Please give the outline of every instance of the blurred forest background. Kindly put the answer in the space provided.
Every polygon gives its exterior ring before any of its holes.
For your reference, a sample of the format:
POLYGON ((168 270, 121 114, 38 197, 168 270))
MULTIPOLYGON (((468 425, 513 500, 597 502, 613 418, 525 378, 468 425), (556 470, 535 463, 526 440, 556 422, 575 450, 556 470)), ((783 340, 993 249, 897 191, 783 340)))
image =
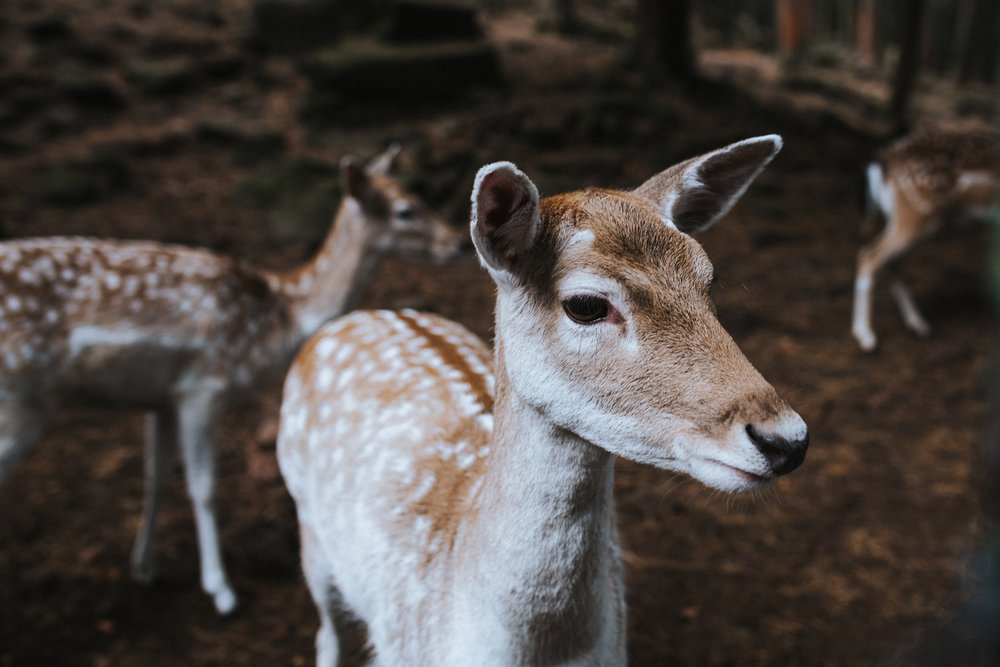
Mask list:
MULTIPOLYGON (((482 0, 8 0, 0 5, 0 235, 6 238, 61 234, 152 239, 208 247, 272 268, 303 262, 325 232, 340 198, 337 163, 347 153, 368 157, 400 140, 402 180, 460 228, 466 224, 473 174, 484 162, 513 160, 548 194, 593 185, 628 188, 673 163, 746 136, 777 132, 786 146, 725 220, 699 238, 716 264, 718 316, 750 358, 809 422, 813 441, 804 467, 759 497, 722 497, 678 476, 620 461, 615 489, 627 568, 630 662, 635 665, 721 665, 998 664, 995 494, 984 444, 991 427, 993 325, 989 230, 976 226, 926 243, 914 252, 905 271, 935 332, 928 339, 914 339, 893 314, 887 289, 875 299, 880 351, 862 355, 848 333, 856 252, 869 233, 861 227, 862 170, 878 147, 905 130, 994 126, 998 108, 1000 4, 986 0, 482 0)), ((142 419, 121 411, 67 409, 0 492, 0 665, 312 665, 317 616, 300 575, 295 514, 274 463, 274 442, 260 425, 274 419, 279 389, 274 385, 228 415, 220 431, 218 501, 224 550, 242 605, 234 617, 219 618, 199 589, 193 526, 179 468, 160 520, 160 581, 146 589, 128 580, 128 557, 142 499, 142 419)), ((417 306, 455 318, 489 341, 492 324, 493 286, 469 253, 446 266, 387 260, 366 293, 365 307, 417 306)))

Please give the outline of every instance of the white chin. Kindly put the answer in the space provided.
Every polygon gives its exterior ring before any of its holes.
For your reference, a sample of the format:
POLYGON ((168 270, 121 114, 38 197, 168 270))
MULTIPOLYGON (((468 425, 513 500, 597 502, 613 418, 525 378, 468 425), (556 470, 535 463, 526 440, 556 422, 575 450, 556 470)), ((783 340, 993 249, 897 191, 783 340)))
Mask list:
POLYGON ((711 488, 730 493, 743 493, 761 489, 767 487, 774 481, 774 477, 756 474, 716 461, 703 459, 692 462, 689 473, 693 477, 711 488))

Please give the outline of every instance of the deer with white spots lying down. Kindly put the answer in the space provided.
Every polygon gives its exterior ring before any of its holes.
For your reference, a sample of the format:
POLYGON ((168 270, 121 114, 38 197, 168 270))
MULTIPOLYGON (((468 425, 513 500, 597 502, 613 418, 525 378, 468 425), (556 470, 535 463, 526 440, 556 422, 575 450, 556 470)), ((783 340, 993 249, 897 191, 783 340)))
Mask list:
POLYGON ((937 232, 944 224, 965 218, 984 217, 995 213, 1000 205, 1000 136, 982 131, 929 133, 907 136, 887 146, 867 169, 867 198, 871 215, 884 218, 885 226, 879 235, 859 250, 854 293, 852 333, 862 350, 870 352, 877 347, 877 338, 871 326, 872 308, 872 292, 876 273, 884 266, 891 270, 890 288, 905 325, 919 336, 929 336, 930 329, 897 271, 897 262, 921 240, 937 232))
POLYGON ((709 292, 714 270, 702 248, 688 234, 723 216, 780 147, 779 136, 746 140, 671 167, 632 192, 591 189, 539 200, 535 185, 510 162, 491 163, 478 171, 472 196, 471 234, 480 259, 497 285, 495 354, 462 326, 439 317, 410 311, 356 312, 328 323, 302 347, 286 379, 277 444, 280 467, 298 510, 304 573, 321 618, 317 641, 318 665, 332 667, 343 650, 343 619, 357 617, 366 622, 377 665, 622 665, 626 659, 623 571, 612 498, 615 456, 690 474, 712 487, 731 492, 758 490, 800 465, 807 449, 807 425, 749 363, 717 320, 709 292))
POLYGON ((365 167, 350 157, 341 162, 345 196, 325 242, 308 264, 287 272, 266 271, 205 250, 156 243, 68 238, 41 238, 0 243, 0 483, 39 437, 53 409, 64 400, 81 399, 149 410, 146 459, 147 486, 143 516, 132 557, 132 573, 140 582, 154 577, 154 527, 160 497, 175 449, 179 443, 196 521, 203 587, 221 614, 233 610, 237 602, 223 566, 212 503, 214 431, 220 412, 233 398, 286 369, 299 345, 330 317, 343 313, 369 278, 379 256, 388 253, 430 253, 442 259, 454 253, 461 237, 385 173, 398 149, 394 147, 365 167))

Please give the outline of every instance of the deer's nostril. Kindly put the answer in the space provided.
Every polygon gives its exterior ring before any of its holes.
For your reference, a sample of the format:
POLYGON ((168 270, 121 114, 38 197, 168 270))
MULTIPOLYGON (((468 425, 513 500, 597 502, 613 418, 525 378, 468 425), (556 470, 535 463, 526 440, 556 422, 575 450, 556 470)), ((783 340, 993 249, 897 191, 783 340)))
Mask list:
POLYGON ((784 475, 794 470, 801 465, 804 460, 808 444, 808 434, 800 439, 790 440, 778 434, 764 432, 753 424, 748 424, 745 429, 750 439, 767 460, 776 475, 784 475))

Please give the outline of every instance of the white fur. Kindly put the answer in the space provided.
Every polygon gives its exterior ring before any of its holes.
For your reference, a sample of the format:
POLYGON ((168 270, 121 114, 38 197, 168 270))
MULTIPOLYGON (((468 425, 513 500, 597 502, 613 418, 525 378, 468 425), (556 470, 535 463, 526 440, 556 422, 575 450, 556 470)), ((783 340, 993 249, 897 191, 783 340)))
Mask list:
POLYGON ((886 185, 882 168, 878 163, 873 162, 869 164, 866 171, 867 185, 870 200, 877 206, 882 215, 888 219, 892 217, 894 209, 894 202, 893 191, 889 188, 886 185))

